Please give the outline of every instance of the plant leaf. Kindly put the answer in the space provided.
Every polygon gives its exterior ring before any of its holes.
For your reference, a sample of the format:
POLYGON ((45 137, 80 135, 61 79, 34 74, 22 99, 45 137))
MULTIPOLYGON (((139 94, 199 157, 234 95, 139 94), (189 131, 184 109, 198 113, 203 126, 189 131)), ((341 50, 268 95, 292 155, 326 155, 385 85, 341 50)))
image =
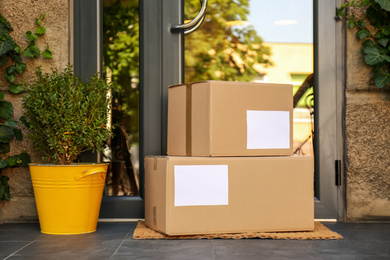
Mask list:
POLYGON ((10 24, 5 17, 3 17, 0 13, 0 23, 4 25, 9 31, 13 31, 13 29, 10 24))
POLYGON ((0 34, 1 38, 0 39, 5 40, 6 40, 7 36, 8 36, 10 31, 2 24, 0 22, 0 34))
POLYGON ((16 70, 20 75, 24 73, 22 72, 24 72, 26 68, 26 64, 22 62, 21 63, 17 62, 16 61, 15 66, 16 70))
POLYGON ((384 25, 385 18, 382 12, 381 12, 375 8, 373 6, 369 5, 366 12, 367 17, 371 24, 375 27, 380 27, 384 25))
POLYGON ((14 82, 16 80, 16 76, 15 73, 10 73, 12 74, 5 73, 5 78, 10 82, 14 82))
POLYGON ((36 45, 35 47, 35 42, 33 46, 33 44, 30 44, 23 53, 24 56, 32 58, 35 58, 39 57, 40 51, 38 47, 36 45))
POLYGON ((13 49, 13 42, 12 38, 8 36, 6 39, 7 40, 0 40, 0 56, 1 56, 8 52, 8 51, 13 49))
POLYGON ((369 40, 364 41, 362 44, 363 48, 361 49, 363 49, 368 46, 374 46, 374 45, 373 41, 369 39, 369 40))
POLYGON ((49 49, 49 45, 48 44, 46 49, 42 54, 42 56, 45 58, 51 59, 52 57, 53 52, 49 49))
POLYGON ((0 200, 10 200, 9 183, 8 185, 9 177, 5 176, 0 176, 0 200))
POLYGON ((364 28, 366 26, 366 22, 363 20, 359 20, 358 24, 360 29, 364 28))
POLYGON ((31 31, 27 31, 25 35, 26 35, 26 36, 30 42, 34 41, 38 39, 38 36, 37 35, 32 33, 31 31))
POLYGON ((388 36, 390 33, 390 26, 386 26, 388 27, 384 27, 382 30, 382 34, 388 36))
POLYGON ((10 144, 8 143, 0 143, 0 153, 9 153, 10 151, 10 144))
POLYGON ((4 93, 0 91, 0 101, 3 100, 4 100, 4 93))
POLYGON ((11 167, 16 165, 16 160, 12 157, 11 156, 8 160, 8 165, 11 167))
POLYGON ((9 142, 14 136, 14 133, 12 129, 6 126, 0 126, 0 141, 1 143, 5 143, 9 142))
POLYGON ((7 74, 11 74, 15 72, 16 70, 16 66, 14 65, 10 65, 10 66, 6 68, 6 72, 7 74))
POLYGON ((30 128, 30 124, 27 120, 25 116, 21 116, 19 119, 19 121, 23 123, 27 128, 30 128))
POLYGON ((21 130, 16 128, 13 128, 13 129, 15 136, 16 140, 23 140, 23 135, 21 130))
POLYGON ((384 61, 388 62, 389 64, 390 62, 390 56, 386 55, 382 55, 384 61))
POLYGON ((14 156, 14 160, 15 158, 17 163, 21 164, 21 166, 28 167, 28 164, 31 163, 31 158, 29 154, 26 152, 24 150, 21 154, 14 156))
POLYGON ((18 123, 18 122, 14 120, 11 118, 9 119, 7 119, 4 124, 5 126, 12 127, 16 127, 18 123))
POLYGON ((379 4, 383 9, 389 12, 390 10, 390 1, 388 0, 375 0, 375 2, 379 4))
POLYGON ((8 166, 8 160, 3 160, 5 159, 0 158, 0 169, 2 169, 8 166))
POLYGON ((11 60, 12 60, 16 63, 22 63, 22 59, 20 53, 13 52, 9 52, 8 55, 10 56, 11 60))
POLYGON ((0 57, 0 66, 4 65, 5 64, 9 62, 7 61, 9 61, 7 57, 1 56, 0 57))
POLYGON ((14 41, 13 43, 15 52, 19 54, 21 51, 21 47, 14 41))
POLYGON ((364 48, 363 47, 363 52, 366 54, 364 58, 367 65, 375 65, 379 63, 384 61, 384 55, 382 55, 378 49, 372 46, 368 46, 364 48))
POLYGON ((348 27, 350 28, 354 28, 355 27, 357 23, 355 21, 351 20, 349 21, 348 22, 348 27))
POLYGON ((375 84, 378 88, 382 88, 388 84, 389 82, 390 84, 390 75, 388 71, 384 68, 382 66, 382 68, 375 72, 375 84))
POLYGON ((369 36, 370 34, 370 33, 367 29, 364 29, 360 30, 356 32, 356 36, 361 40, 362 40, 369 36))
POLYGON ((343 17, 347 16, 343 13, 345 8, 346 7, 344 3, 343 5, 339 6, 341 7, 337 9, 336 12, 337 16, 343 17))
POLYGON ((22 166, 27 167, 28 167, 28 164, 31 163, 31 159, 30 155, 26 152, 25 151, 23 152, 19 155, 19 157, 22 161, 22 166))
POLYGON ((2 200, 4 196, 5 192, 5 189, 1 181, 0 183, 0 200, 2 200))
POLYGON ((9 84, 9 89, 11 93, 16 94, 17 94, 21 93, 25 91, 25 89, 23 85, 24 84, 11 84, 10 86, 9 84))
POLYGON ((375 34, 375 38, 379 39, 385 37, 386 35, 381 32, 383 31, 379 31, 375 34))
POLYGON ((10 66, 6 68, 5 73, 5 78, 10 82, 14 82, 16 80, 16 76, 15 74, 16 70, 16 66, 14 65, 10 65, 10 66))
POLYGON ((11 103, 7 101, 0 101, 0 117, 4 119, 8 119, 12 117, 13 113, 13 107, 12 103, 11 103))
POLYGON ((43 26, 40 26, 40 27, 35 30, 35 31, 37 35, 41 35, 45 34, 46 30, 47 29, 43 26))
POLYGON ((377 42, 384 47, 386 47, 389 41, 389 38, 380 38, 382 39, 378 39, 377 42))
POLYGON ((8 190, 10 189, 9 188, 8 184, 7 187, 9 189, 7 189, 6 190, 6 192, 5 192, 3 196, 3 200, 11 201, 10 200, 10 195, 9 191, 8 192, 7 191, 8 190))

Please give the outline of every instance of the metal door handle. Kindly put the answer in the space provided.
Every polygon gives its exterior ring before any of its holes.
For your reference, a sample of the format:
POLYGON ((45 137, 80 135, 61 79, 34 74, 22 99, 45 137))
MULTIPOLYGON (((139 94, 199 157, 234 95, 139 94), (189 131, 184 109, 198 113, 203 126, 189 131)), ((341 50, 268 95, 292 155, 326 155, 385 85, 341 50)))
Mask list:
POLYGON ((201 9, 197 16, 191 21, 187 23, 183 24, 175 25, 171 27, 170 31, 173 33, 179 33, 184 31, 184 34, 189 34, 193 32, 197 29, 198 29, 204 20, 206 14, 207 4, 207 0, 200 0, 202 4, 201 9))

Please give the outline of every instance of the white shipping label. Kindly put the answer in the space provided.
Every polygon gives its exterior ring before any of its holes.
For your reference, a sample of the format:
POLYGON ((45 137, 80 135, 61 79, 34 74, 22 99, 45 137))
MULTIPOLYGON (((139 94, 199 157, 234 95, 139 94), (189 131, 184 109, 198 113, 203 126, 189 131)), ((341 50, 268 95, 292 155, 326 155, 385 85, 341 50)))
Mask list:
POLYGON ((290 149, 290 115, 289 111, 261 111, 247 110, 247 149, 290 149))
POLYGON ((220 205, 228 205, 228 165, 174 165, 174 206, 197 206, 220 205))

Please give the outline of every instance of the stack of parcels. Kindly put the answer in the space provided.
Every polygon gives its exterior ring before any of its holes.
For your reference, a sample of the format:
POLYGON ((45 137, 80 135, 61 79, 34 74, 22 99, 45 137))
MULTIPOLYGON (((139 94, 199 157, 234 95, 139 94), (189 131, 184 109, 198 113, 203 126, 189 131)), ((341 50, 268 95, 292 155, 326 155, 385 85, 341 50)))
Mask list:
POLYGON ((145 161, 145 222, 148 227, 169 235, 254 232, 299 231, 312 231, 314 227, 313 157, 293 156, 293 132, 293 91, 291 85, 281 84, 249 83, 214 81, 205 81, 184 85, 170 86, 168 94, 168 156, 146 156, 145 161))

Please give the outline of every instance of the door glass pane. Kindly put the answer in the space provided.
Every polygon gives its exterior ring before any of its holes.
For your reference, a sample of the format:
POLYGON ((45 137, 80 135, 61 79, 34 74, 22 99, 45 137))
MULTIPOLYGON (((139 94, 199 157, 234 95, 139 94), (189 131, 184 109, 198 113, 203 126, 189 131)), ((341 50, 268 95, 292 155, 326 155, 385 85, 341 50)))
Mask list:
POLYGON ((103 74, 107 81, 112 83, 113 87, 112 95, 112 105, 111 124, 114 129, 114 136, 108 143, 108 148, 103 156, 103 160, 111 163, 107 177, 105 191, 105 196, 135 196, 139 194, 139 5, 138 1, 132 0, 103 0, 103 74))
MULTIPOLYGON (((313 5, 312 0, 277 0, 273 1, 261 0, 209 0, 208 3, 206 19, 200 28, 195 32, 185 37, 185 82, 191 82, 205 80, 218 80, 252 82, 279 83, 286 83, 294 86, 294 148, 295 153, 301 155, 313 155, 312 135, 314 123, 313 118, 313 42, 313 5)), ((185 20, 192 20, 200 10, 200 0, 187 0, 185 4, 185 20)))

